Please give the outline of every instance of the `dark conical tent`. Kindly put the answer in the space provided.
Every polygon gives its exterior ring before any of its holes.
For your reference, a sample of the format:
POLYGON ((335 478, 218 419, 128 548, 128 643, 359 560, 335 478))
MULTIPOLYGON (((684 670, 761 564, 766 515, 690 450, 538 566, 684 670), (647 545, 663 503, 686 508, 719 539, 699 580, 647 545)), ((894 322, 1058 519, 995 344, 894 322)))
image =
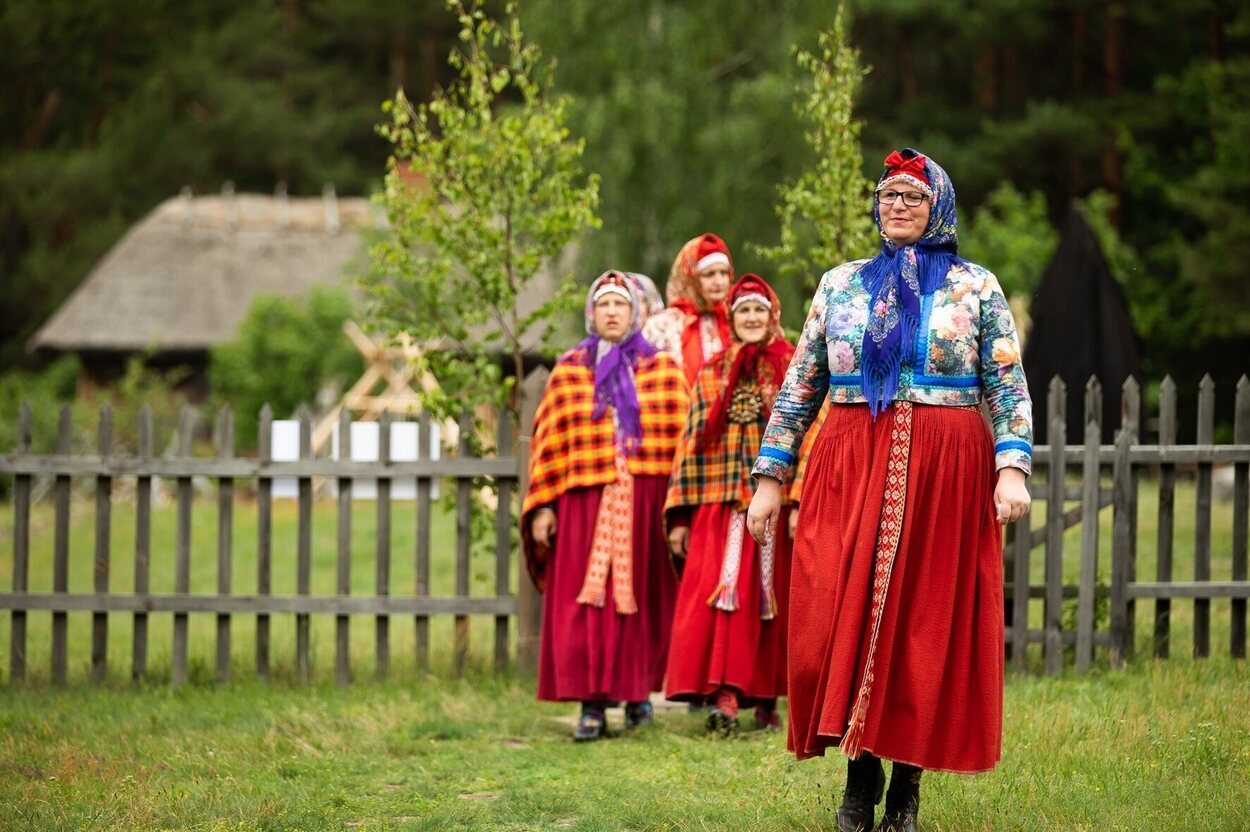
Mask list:
POLYGON ((1110 443, 1120 422, 1121 386, 1130 374, 1141 380, 1140 350, 1122 289, 1112 276, 1098 242, 1083 213, 1075 207, 1070 211, 1057 251, 1045 271, 1031 306, 1032 328, 1025 345, 1023 361, 1034 406, 1035 442, 1048 443, 1046 418, 1048 386, 1053 376, 1059 375, 1067 386, 1066 431, 1069 445, 1083 442, 1085 385, 1091 376, 1096 376, 1103 386, 1103 443, 1110 443))

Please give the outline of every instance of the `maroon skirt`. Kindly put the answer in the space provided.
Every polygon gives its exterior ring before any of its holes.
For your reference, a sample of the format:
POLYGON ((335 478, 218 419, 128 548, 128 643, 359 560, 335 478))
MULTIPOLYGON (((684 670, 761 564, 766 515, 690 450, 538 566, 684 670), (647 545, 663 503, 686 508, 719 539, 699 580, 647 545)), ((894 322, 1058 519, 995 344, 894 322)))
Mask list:
POLYGON ((785 534, 787 518, 784 510, 779 525, 782 533, 774 561, 774 590, 778 608, 775 618, 764 620, 760 615, 762 585, 758 546, 748 534, 744 536, 738 580, 739 608, 731 612, 709 606, 708 601, 718 586, 733 509, 729 503, 700 505, 692 512, 688 553, 678 592, 668 664, 666 694, 669 699, 700 702, 723 686, 736 690, 743 705, 784 695, 786 674, 785 634, 789 570, 789 541, 785 534))
POLYGON ((638 612, 627 615, 617 615, 610 590, 603 608, 576 602, 585 577, 602 488, 579 488, 566 493, 556 503, 557 534, 546 572, 537 698, 550 701, 641 701, 662 688, 678 584, 669 561, 661 523, 667 477, 634 476, 633 579, 638 612))
POLYGON ((975 409, 896 403, 874 421, 865 405, 832 406, 809 459, 792 560, 789 645, 789 747, 800 760, 839 745, 852 757, 865 750, 884 758, 932 769, 968 773, 992 769, 1001 757, 1003 666, 1002 536, 992 506, 995 477, 993 446, 987 424, 975 409))

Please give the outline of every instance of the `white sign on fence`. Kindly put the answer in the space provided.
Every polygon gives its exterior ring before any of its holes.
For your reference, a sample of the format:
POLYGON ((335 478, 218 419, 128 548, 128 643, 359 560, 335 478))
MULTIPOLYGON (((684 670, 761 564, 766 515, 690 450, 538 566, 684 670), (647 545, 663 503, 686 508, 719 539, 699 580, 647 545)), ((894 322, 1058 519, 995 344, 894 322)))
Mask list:
MULTIPOLYGON (((352 422, 351 427, 351 460, 361 462, 375 462, 379 460, 380 425, 375 422, 352 422)), ((390 455, 392 462, 419 461, 419 424, 415 422, 393 422, 391 426, 390 455)), ((375 500, 377 496, 376 480, 371 478, 353 478, 352 499, 375 500)), ((391 495, 393 500, 414 500, 416 496, 416 481, 410 478, 392 480, 391 495)), ((431 427, 431 460, 441 459, 440 447, 441 443, 440 426, 432 422, 431 427)), ((339 427, 336 423, 332 436, 331 447, 331 458, 339 460, 339 427)), ((438 498, 438 488, 436 480, 432 485, 431 497, 438 498)), ((337 480, 330 485, 331 494, 337 497, 337 480)))

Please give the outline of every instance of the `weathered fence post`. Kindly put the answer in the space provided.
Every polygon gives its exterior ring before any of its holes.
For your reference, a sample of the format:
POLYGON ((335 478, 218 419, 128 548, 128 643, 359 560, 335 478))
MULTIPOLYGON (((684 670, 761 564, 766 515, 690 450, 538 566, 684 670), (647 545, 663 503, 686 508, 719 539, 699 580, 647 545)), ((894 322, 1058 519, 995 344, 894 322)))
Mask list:
MULTIPOLYGON (((134 591, 137 596, 147 595, 150 590, 150 576, 152 499, 153 479, 150 475, 140 474, 137 479, 134 584, 134 591)), ((148 612, 138 611, 133 618, 132 657, 132 682, 140 682, 147 673, 148 634, 148 612)), ((153 419, 151 407, 145 403, 139 412, 137 457, 143 461, 150 461, 153 454, 153 419)))
MULTIPOLYGON (((257 507, 258 515, 257 538, 257 595, 262 599, 272 593, 272 477, 262 474, 257 481, 257 507)), ((256 665, 259 678, 267 682, 270 677, 270 615, 266 612, 258 612, 256 618, 256 665)), ((272 428, 273 416, 271 406, 266 402, 260 413, 257 441, 259 462, 262 470, 272 462, 272 428)))
MULTIPOLYGON (((1250 516, 1250 462, 1237 462, 1234 468, 1232 555, 1232 581, 1246 581, 1248 577, 1247 553, 1250 516)), ((1250 444, 1250 379, 1242 375, 1236 387, 1234 430, 1234 443, 1239 444, 1250 444)), ((1232 598, 1230 637, 1230 653, 1235 658, 1246 658, 1247 598, 1232 598)))
MULTIPOLYGON (((542 598, 529 576, 522 553, 518 581, 518 668, 525 673, 532 674, 537 672, 542 610, 542 598)), ((532 371, 524 381, 524 399, 520 423, 521 432, 517 442, 518 490, 522 501, 527 490, 529 475, 528 464, 531 448, 534 418, 550 373, 544 366, 532 371)))
MULTIPOLYGON (((232 477, 219 477, 218 489, 217 589, 219 596, 225 597, 232 593, 233 523, 234 483, 232 477)), ((218 612, 216 623, 217 648, 216 663, 217 682, 223 684, 229 681, 231 648, 231 614, 218 612)), ((216 441, 218 457, 222 459, 233 459, 235 446, 233 410, 228 406, 223 406, 219 413, 216 429, 216 441)))
POLYGON ((1082 478, 1082 528, 1078 593, 1075 665, 1077 673, 1086 673, 1092 662, 1098 563, 1100 468, 1099 457, 1101 438, 1101 426, 1097 420, 1101 412, 1101 391, 1097 379, 1091 376, 1086 389, 1086 417, 1084 435, 1082 478))
MULTIPOLYGON (((16 474, 14 480, 13 502, 14 508, 14 537, 13 592, 18 593, 28 592, 29 574, 30 512, 32 479, 30 474, 16 474)), ((15 685, 24 682, 26 669, 27 634, 27 612, 23 609, 15 609, 11 615, 10 644, 10 683, 15 685)), ((15 453, 19 456, 30 452, 32 441, 32 412, 28 402, 22 401, 17 424, 15 453)))
MULTIPOLYGON (((298 478, 297 555, 296 595, 306 596, 310 594, 311 582, 312 498, 312 477, 302 473, 298 478)), ((311 669, 310 660, 310 615, 305 612, 296 614, 296 677, 299 682, 306 683, 310 680, 311 669)), ((297 413, 299 436, 299 460, 304 461, 313 459, 311 414, 306 406, 301 405, 297 413)))
MULTIPOLYGON (((68 590, 71 477, 66 474, 58 474, 55 479, 54 489, 55 509, 53 592, 57 594, 66 594, 68 590)), ((54 610, 52 614, 52 633, 51 672, 53 684, 62 685, 66 683, 68 660, 67 652, 68 616, 65 610, 54 610)), ((67 404, 60 411, 58 421, 57 455, 68 456, 72 451, 72 417, 70 408, 67 404)))
MULTIPOLYGON (((109 591, 112 477, 100 474, 96 478, 95 509, 95 546, 93 564, 93 590, 99 596, 106 596, 109 591)), ((92 612, 91 680, 98 684, 104 681, 107 675, 108 611, 101 609, 92 612)), ((98 453, 102 460, 106 459, 112 454, 113 436, 113 411, 106 401, 100 412, 98 431, 98 453)))
POLYGON ((1110 661, 1113 668, 1122 668, 1127 649, 1128 640, 1133 636, 1126 630, 1128 570, 1129 563, 1128 542, 1130 531, 1131 445, 1132 437, 1128 431, 1122 430, 1117 435, 1113 468, 1113 495, 1112 576, 1110 606, 1111 644, 1110 661))
MULTIPOLYGON (((176 480, 177 496, 177 508, 175 562, 175 594, 188 595, 190 590, 191 531, 192 518, 193 486, 191 475, 179 475, 176 480)), ((175 611, 173 619, 172 683, 176 689, 185 683, 188 659, 188 613, 175 611)), ((177 454, 180 459, 188 459, 192 456, 195 413, 189 406, 184 406, 180 413, 177 441, 177 454)))
MULTIPOLYGON (((512 510, 513 506, 513 481, 506 477, 497 479, 496 538, 496 569, 495 592, 497 597, 510 596, 510 583, 513 524, 512 510)), ((509 616, 502 614, 495 617, 495 669, 501 673, 507 669, 509 657, 508 633, 509 629, 509 616)), ((498 413, 497 455, 504 458, 513 452, 513 414, 506 408, 500 407, 498 413)))
MULTIPOLYGON (((457 486, 456 514, 455 595, 459 598, 468 598, 470 589, 469 579, 470 569, 472 506, 472 479, 459 475, 456 480, 457 486)), ((469 615, 456 613, 454 620, 453 650, 455 671, 458 676, 464 673, 468 657, 470 632, 469 615)), ((462 460, 469 458, 469 439, 474 427, 473 414, 467 410, 461 413, 459 420, 458 458, 462 460)))
MULTIPOLYGON (((430 477, 419 477, 417 481, 417 496, 414 565, 415 594, 419 597, 428 596, 430 584, 431 493, 432 481, 430 477)), ((429 616, 422 614, 414 616, 415 642, 415 655, 417 668, 427 672, 430 667, 429 638, 429 616)), ((426 462, 432 458, 431 420, 428 412, 422 412, 419 422, 419 458, 426 462)))
MULTIPOLYGON (((1173 571, 1174 520, 1175 506, 1175 464, 1165 461, 1160 464, 1157 528, 1156 580, 1162 584, 1171 582, 1173 571)), ((1161 383, 1160 392, 1158 445, 1162 451, 1170 451, 1177 441, 1177 388, 1171 376, 1167 374, 1161 383)), ((1168 658, 1170 651, 1170 615, 1172 602, 1171 598, 1161 597, 1155 600, 1155 610, 1153 654, 1157 658, 1168 658)))
MULTIPOLYGON (((1129 529, 1127 579, 1131 583, 1137 580, 1137 560, 1139 525, 1139 501, 1141 465, 1132 465, 1130 479, 1129 529)), ((1140 418, 1141 398, 1140 386, 1134 376, 1129 376, 1122 385, 1121 396, 1122 409, 1121 429, 1129 432, 1132 446, 1141 443, 1141 422, 1140 418)), ((1130 596, 1126 601, 1126 612, 1125 625, 1127 636, 1126 659, 1131 660, 1135 653, 1136 619, 1136 601, 1130 596)))
POLYGON ((1056 375, 1050 386, 1049 406, 1058 410, 1051 419, 1048 432, 1050 451, 1050 461, 1048 474, 1047 521, 1045 564, 1044 648, 1046 672, 1051 676, 1061 673, 1063 660, 1062 629, 1063 565, 1064 508, 1066 457, 1066 426, 1063 409, 1065 394, 1063 382, 1056 375))
MULTIPOLYGON (((336 591, 341 598, 351 594, 351 545, 352 477, 340 476, 337 481, 338 495, 336 591)), ((336 681, 341 686, 346 686, 350 681, 350 616, 343 612, 335 615, 335 637, 336 641, 335 660, 336 681)), ((352 418, 349 408, 344 408, 340 411, 338 445, 340 461, 350 462, 352 458, 352 444, 351 440, 352 418)))
MULTIPOLYGON (((1197 468, 1195 516, 1194 577, 1196 582, 1210 581, 1211 575, 1212 463, 1199 461, 1197 468)), ((1214 429, 1214 382, 1209 374, 1204 374, 1199 387, 1199 401, 1197 431, 1197 443, 1200 447, 1213 445, 1214 429)), ((1208 657, 1210 647, 1210 598, 1194 598, 1194 637, 1193 653, 1195 657, 1208 657)))
MULTIPOLYGON (((380 598, 389 597, 391 549, 391 507, 392 479, 388 476, 378 477, 376 488, 376 500, 375 593, 380 598)), ((389 671, 389 615, 380 612, 375 618, 375 676, 380 680, 386 679, 389 671)), ((379 420, 379 465, 384 473, 391 465, 391 451, 390 447, 392 419, 389 411, 382 411, 379 420)))

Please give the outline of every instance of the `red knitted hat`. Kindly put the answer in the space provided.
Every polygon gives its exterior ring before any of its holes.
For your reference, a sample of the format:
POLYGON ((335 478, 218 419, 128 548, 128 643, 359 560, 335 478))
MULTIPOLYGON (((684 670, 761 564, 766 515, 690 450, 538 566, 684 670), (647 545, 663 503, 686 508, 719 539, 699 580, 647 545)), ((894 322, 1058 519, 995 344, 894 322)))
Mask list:
POLYGON ((696 250, 696 258, 695 271, 700 272, 714 265, 721 264, 732 266, 728 248, 724 241, 716 235, 711 233, 706 233, 699 240, 696 250))

